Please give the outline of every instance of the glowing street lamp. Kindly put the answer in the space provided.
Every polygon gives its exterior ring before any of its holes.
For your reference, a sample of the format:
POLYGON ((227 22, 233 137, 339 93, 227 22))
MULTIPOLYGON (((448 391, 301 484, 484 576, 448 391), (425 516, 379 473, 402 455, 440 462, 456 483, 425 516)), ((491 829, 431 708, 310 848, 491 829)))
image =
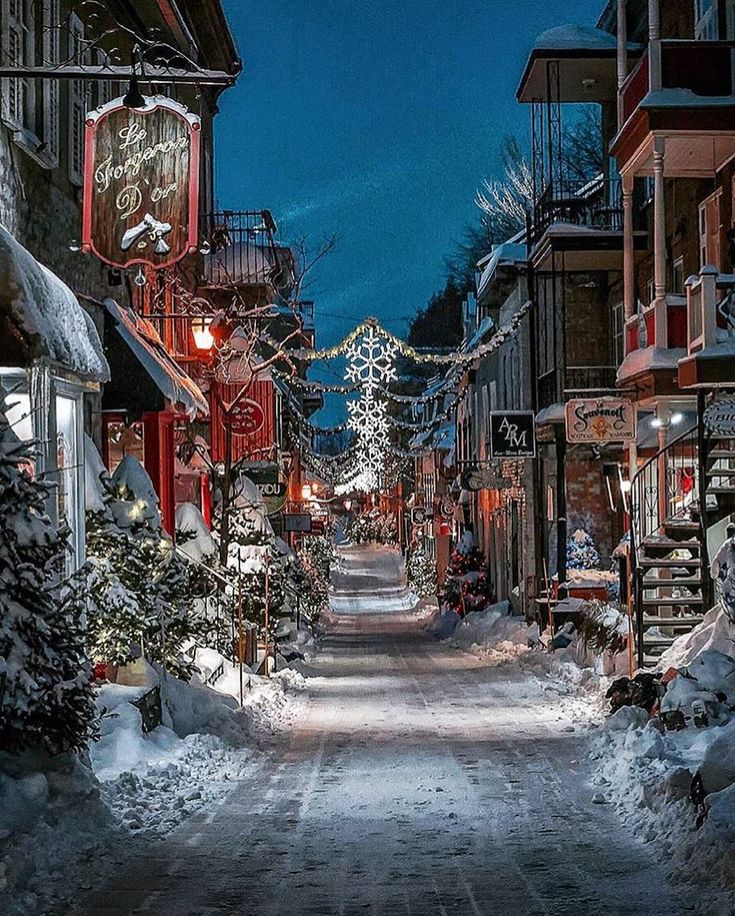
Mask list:
POLYGON ((214 345, 214 338, 211 332, 212 317, 207 317, 201 316, 193 319, 191 325, 195 345, 198 351, 210 352, 214 345))

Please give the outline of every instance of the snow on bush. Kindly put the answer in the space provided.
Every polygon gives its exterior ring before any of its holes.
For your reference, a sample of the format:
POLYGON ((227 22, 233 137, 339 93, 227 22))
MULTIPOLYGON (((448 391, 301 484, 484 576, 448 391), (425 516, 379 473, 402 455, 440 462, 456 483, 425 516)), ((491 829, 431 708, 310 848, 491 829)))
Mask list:
POLYGON ((4 414, 4 394, 0 401, 0 602, 0 750, 15 753, 41 747, 52 753, 83 748, 94 731, 94 703, 91 682, 91 668, 85 652, 81 605, 76 583, 64 579, 69 533, 56 527, 46 513, 47 500, 52 496, 52 485, 31 476, 35 456, 32 444, 18 439, 4 414))

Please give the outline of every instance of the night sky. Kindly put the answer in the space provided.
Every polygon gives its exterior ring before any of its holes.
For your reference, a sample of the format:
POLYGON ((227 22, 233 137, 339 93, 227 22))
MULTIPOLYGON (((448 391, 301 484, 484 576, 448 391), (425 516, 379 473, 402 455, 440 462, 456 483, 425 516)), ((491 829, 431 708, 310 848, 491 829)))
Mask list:
POLYGON ((317 300, 318 344, 338 342, 363 316, 376 315, 395 333, 405 335, 406 320, 444 282, 444 259, 476 213, 473 197, 484 176, 494 176, 501 141, 507 133, 528 136, 529 110, 515 101, 515 90, 534 37, 548 27, 569 22, 593 24, 603 4, 574 0, 484 0, 478 3, 453 0, 278 0, 268 3, 223 0, 245 68, 236 87, 224 93, 217 122, 217 200, 219 207, 272 210, 284 241, 306 236, 315 248, 327 234, 337 234, 338 246, 312 275, 307 297, 317 300))

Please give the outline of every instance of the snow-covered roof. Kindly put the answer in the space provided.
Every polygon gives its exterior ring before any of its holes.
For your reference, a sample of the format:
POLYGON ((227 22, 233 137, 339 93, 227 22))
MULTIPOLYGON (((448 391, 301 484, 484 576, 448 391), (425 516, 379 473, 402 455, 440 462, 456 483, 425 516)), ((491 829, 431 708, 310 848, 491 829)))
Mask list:
POLYGON ((481 266, 482 272, 478 286, 477 294, 479 298, 488 286, 500 266, 514 266, 518 264, 525 264, 527 259, 527 249, 525 245, 510 241, 493 247, 489 256, 481 261, 477 266, 481 266))
MULTIPOLYGON (((604 30, 595 27, 572 24, 551 27, 539 35, 534 43, 534 50, 548 50, 552 51, 565 50, 608 51, 615 52, 617 47, 616 36, 604 30)), ((634 49, 640 48, 637 44, 629 43, 629 48, 634 49)))
POLYGON ((144 368, 162 394, 174 405, 179 405, 193 418, 197 413, 208 414, 209 409, 207 400, 197 385, 170 356, 151 322, 141 317, 130 309, 121 306, 109 297, 103 304, 115 322, 117 332, 144 368))
POLYGON ((495 328, 495 323, 491 317, 487 316, 481 322, 473 336, 467 344, 465 349, 468 351, 472 351, 483 342, 484 338, 495 328))
POLYGON ((26 359, 46 358, 79 375, 98 381, 107 381, 111 375, 96 328, 69 287, 57 276, 33 257, 4 227, 0 224, 0 314, 21 339, 27 348, 26 359))

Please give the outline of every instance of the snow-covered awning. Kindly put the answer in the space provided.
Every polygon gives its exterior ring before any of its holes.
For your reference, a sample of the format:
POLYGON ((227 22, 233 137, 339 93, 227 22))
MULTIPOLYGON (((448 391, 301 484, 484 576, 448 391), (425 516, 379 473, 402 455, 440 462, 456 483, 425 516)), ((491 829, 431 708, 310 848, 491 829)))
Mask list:
MULTIPOLYGON (((151 322, 141 317, 130 309, 121 306, 111 298, 104 300, 105 308, 113 321, 115 330, 126 346, 146 372, 160 393, 175 407, 182 409, 192 418, 198 413, 208 415, 209 409, 207 400, 198 386, 170 356, 151 322)), ((125 382, 131 390, 133 386, 132 380, 113 378, 118 393, 125 382)))
POLYGON ((521 265, 525 265, 527 257, 527 250, 526 245, 512 242, 507 242, 494 247, 491 253, 477 265, 481 270, 481 276, 478 285, 478 298, 480 300, 496 273, 499 267, 504 266, 515 267, 521 265))
POLYGON ((0 358, 5 365, 17 365, 19 356, 26 363, 39 359, 48 359, 62 368, 93 381, 106 381, 111 373, 94 323, 81 306, 71 289, 57 276, 33 257, 4 227, 0 224, 0 317, 3 331, 0 346, 0 358))

